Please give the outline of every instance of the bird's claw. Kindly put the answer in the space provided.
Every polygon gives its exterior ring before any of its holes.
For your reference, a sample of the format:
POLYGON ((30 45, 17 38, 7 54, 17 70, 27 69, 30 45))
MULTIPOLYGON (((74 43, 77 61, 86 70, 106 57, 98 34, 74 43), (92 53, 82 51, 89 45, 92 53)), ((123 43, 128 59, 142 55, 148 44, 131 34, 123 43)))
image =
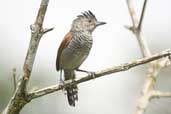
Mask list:
POLYGON ((88 72, 88 75, 92 77, 94 80, 95 78, 95 72, 88 72))

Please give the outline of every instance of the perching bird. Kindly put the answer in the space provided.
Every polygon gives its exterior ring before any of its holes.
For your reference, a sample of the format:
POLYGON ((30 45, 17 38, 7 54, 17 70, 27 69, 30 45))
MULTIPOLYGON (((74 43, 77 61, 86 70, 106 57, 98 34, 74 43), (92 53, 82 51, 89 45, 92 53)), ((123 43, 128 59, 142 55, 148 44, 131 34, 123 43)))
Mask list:
MULTIPOLYGON (((98 26, 106 24, 105 22, 98 22, 94 14, 90 11, 89 11, 87 12, 82 13, 82 15, 78 15, 76 19, 73 22, 70 31, 67 33, 59 47, 56 62, 56 70, 61 72, 62 74, 62 70, 64 71, 64 75, 65 81, 68 80, 74 80, 75 78, 75 70, 80 71, 86 72, 88 71, 80 70, 79 69, 80 65, 83 63, 88 56, 91 49, 93 43, 92 34, 92 33, 95 29, 98 26)), ((78 96, 77 87, 76 85, 71 85, 73 86, 66 87, 65 90, 67 91, 67 95, 68 101, 70 106, 75 106, 75 101, 78 100, 78 96)), ((60 76, 60 81, 64 81, 62 79, 62 76, 60 76)))

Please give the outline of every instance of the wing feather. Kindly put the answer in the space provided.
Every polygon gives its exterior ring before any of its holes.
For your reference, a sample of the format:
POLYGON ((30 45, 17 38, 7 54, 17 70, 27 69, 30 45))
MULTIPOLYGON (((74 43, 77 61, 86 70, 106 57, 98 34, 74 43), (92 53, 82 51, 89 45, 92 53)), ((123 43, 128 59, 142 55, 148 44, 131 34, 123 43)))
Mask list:
POLYGON ((56 63, 56 70, 59 71, 60 69, 60 59, 62 51, 66 48, 72 39, 73 37, 71 32, 70 32, 66 34, 58 49, 56 63))

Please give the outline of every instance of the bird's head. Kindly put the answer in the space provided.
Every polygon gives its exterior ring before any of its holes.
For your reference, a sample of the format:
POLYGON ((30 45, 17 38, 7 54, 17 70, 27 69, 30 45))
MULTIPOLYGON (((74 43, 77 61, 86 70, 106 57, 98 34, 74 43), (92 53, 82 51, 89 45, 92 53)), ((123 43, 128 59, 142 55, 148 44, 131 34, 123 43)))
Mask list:
POLYGON ((91 11, 86 11, 88 12, 84 11, 86 12, 82 13, 82 15, 78 15, 76 19, 73 21, 72 26, 72 30, 79 31, 86 31, 93 32, 96 27, 102 25, 106 24, 106 22, 101 22, 97 20, 95 16, 91 11))

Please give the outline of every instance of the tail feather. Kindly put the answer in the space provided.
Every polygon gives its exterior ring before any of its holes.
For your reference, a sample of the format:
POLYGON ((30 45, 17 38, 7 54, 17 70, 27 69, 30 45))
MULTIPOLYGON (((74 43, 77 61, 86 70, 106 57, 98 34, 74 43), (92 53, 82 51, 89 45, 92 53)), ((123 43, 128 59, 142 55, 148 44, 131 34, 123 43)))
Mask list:
MULTIPOLYGON (((70 86, 65 88, 65 89, 67 92, 67 97, 69 105, 74 107, 75 105, 75 101, 78 101, 78 90, 77 85, 74 85, 70 86)), ((74 71, 68 71, 64 70, 65 81, 66 80, 71 80, 75 79, 75 75, 74 71)))
POLYGON ((67 94, 68 102, 70 106, 75 106, 75 101, 79 100, 78 99, 78 97, 77 86, 73 85, 75 86, 69 87, 66 88, 67 94))

